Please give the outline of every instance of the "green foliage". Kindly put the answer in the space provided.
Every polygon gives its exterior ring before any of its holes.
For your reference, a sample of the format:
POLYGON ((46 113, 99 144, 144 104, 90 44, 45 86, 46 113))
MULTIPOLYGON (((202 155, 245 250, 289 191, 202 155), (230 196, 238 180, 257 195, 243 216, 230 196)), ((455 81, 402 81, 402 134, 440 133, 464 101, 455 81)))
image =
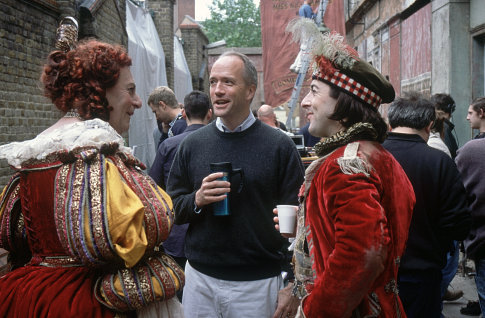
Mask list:
POLYGON ((210 42, 225 40, 227 47, 261 47, 261 28, 260 11, 258 7, 254 4, 253 0, 212 0, 212 4, 209 9, 212 17, 202 23, 205 29, 205 32, 208 37, 210 42))

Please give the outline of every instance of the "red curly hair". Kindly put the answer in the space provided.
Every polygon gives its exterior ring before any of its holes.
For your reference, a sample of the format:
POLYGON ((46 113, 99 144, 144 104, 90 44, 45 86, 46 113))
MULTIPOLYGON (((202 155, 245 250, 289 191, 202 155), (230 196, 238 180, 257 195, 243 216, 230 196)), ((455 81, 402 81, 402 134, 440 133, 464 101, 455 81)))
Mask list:
POLYGON ((97 118, 107 121, 109 120, 109 114, 112 109, 109 105, 106 95, 106 90, 114 86, 118 80, 121 68, 131 66, 132 62, 126 51, 122 46, 109 44, 94 40, 89 40, 80 44, 74 49, 66 53, 58 50, 51 52, 43 69, 41 80, 44 85, 44 95, 52 100, 56 107, 65 113, 72 109, 77 111, 83 119, 90 119, 97 118))

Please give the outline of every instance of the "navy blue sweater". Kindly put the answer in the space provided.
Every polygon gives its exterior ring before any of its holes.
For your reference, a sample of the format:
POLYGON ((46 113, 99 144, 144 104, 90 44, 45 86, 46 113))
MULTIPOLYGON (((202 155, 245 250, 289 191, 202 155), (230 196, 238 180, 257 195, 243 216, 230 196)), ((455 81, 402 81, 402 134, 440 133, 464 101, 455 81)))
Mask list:
POLYGON ((416 203, 413 213, 406 249, 401 261, 399 272, 412 272, 418 270, 440 270, 446 265, 446 254, 450 249, 453 240, 463 240, 469 232, 471 224, 471 217, 467 202, 466 193, 459 173, 455 164, 451 158, 442 151, 429 147, 419 135, 412 134, 390 133, 383 145, 396 159, 401 165, 413 186, 416 197, 416 203))
POLYGON ((177 224, 189 223, 185 244, 185 254, 191 265, 204 274, 217 278, 236 281, 256 280, 275 276, 280 273, 281 263, 284 259, 284 248, 286 241, 274 228, 272 209, 278 204, 288 204, 297 205, 298 191, 303 181, 304 172, 300 157, 292 140, 284 133, 263 124, 258 119, 251 127, 239 133, 224 133, 218 130, 214 123, 200 129, 185 138, 178 150, 169 177, 167 190, 173 200, 177 224), (233 169, 242 168, 244 172, 244 183, 242 191, 238 194, 234 181, 229 195, 231 216, 213 216, 212 205, 204 206, 200 214, 194 213, 195 193, 200 187, 203 178, 210 174, 209 164, 216 162, 231 162, 233 169))

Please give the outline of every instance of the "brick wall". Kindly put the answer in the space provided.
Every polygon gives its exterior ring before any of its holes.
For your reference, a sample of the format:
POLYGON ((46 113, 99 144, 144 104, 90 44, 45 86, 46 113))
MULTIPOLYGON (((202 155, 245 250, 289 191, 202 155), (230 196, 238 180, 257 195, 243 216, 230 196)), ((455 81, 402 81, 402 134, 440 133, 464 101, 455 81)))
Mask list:
MULTIPOLYGON (((61 115, 57 109, 43 96, 39 79, 43 64, 49 52, 54 49, 56 27, 61 16, 75 13, 75 0, 66 1, 44 0, 0 0, 0 144, 15 141, 21 141, 33 138, 39 133, 55 122, 61 115)), ((125 22, 125 2, 120 0, 106 0, 101 2, 94 13, 96 28, 100 39, 112 43, 120 43, 126 45, 127 39, 123 26, 125 22), (120 15, 116 8, 115 3, 119 6, 120 15)), ((12 173, 5 160, 0 160, 0 184, 2 188, 8 181, 12 173)))
POLYGON ((208 39, 199 27, 195 25, 181 25, 180 28, 185 58, 192 76, 192 85, 194 90, 200 90, 209 93, 209 91, 207 61, 207 52, 204 48, 208 43, 208 39), (199 74, 203 66, 204 68, 202 80, 199 80, 199 74))
POLYGON ((177 27, 181 24, 183 20, 185 15, 188 15, 195 19, 195 0, 176 0, 176 5, 177 9, 175 13, 175 16, 177 19, 174 24, 174 28, 177 29, 177 27))
POLYGON ((174 18, 173 14, 174 10, 174 4, 175 0, 146 0, 146 7, 153 12, 153 19, 164 51, 167 81, 169 87, 173 88, 174 82, 174 43, 173 39, 174 35, 173 27, 174 23, 174 18))
POLYGON ((121 44, 127 47, 128 37, 126 30, 126 4, 125 0, 105 0, 102 6, 99 7, 95 13, 95 19, 96 35, 102 40, 112 43, 121 44))
MULTIPOLYGON (((40 0, 40 1, 56 3, 62 16, 71 16, 76 17, 76 2, 81 2, 83 1, 69 0, 50 0, 44 1, 46 0, 40 0)), ((37 1, 39 0, 33 0, 35 1, 33 2, 37 1)))
MULTIPOLYGON (((0 0, 0 143, 2 144, 13 141, 20 141, 32 138, 51 124, 59 115, 41 94, 39 87, 39 79, 41 67, 47 54, 53 47, 55 35, 55 27, 59 13, 58 6, 43 5, 39 4, 29 5, 22 1, 12 0, 0 0)), ((0 185, 5 185, 11 173, 5 160, 1 160, 0 165, 0 185)))

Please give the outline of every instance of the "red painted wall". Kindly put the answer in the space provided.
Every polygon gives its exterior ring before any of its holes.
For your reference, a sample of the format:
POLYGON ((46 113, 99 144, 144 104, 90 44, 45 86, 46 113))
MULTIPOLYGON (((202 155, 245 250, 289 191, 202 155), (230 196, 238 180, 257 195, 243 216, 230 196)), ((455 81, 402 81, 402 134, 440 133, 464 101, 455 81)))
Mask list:
POLYGON ((401 81, 401 68, 400 61, 401 63, 400 50, 400 41, 401 25, 399 19, 389 26, 390 46, 390 66, 389 71, 390 81, 394 88, 396 93, 396 95, 400 95, 401 89, 400 85, 401 81))
POLYGON ((431 72, 431 3, 430 3, 402 22, 401 35, 401 80, 410 79, 427 72, 431 72))

